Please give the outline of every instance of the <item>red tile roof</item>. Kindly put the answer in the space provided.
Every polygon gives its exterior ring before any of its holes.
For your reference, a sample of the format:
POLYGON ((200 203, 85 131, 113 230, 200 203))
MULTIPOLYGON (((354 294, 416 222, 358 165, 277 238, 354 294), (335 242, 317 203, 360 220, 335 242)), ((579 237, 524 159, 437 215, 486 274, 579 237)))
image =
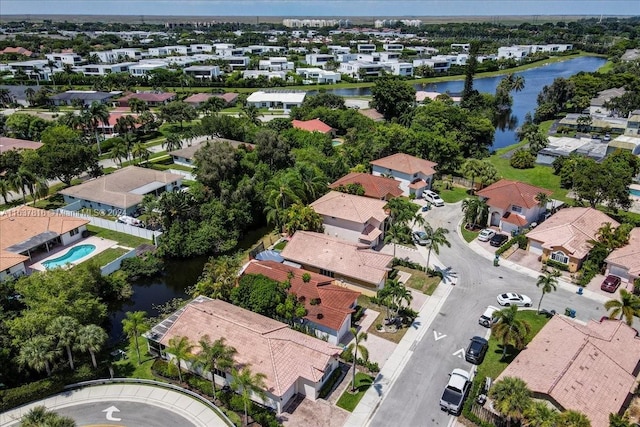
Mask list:
POLYGON ((535 196, 541 192, 550 196, 552 191, 520 182, 503 179, 477 192, 477 195, 486 198, 489 206, 498 208, 504 210, 508 210, 511 205, 515 205, 529 209, 535 206, 539 203, 535 196))
MULTIPOLYGON (((122 112, 111 112, 108 121, 109 125, 107 126, 106 127, 111 128, 115 126, 117 122, 118 119, 122 117, 129 116, 134 117, 132 118, 137 119, 138 116, 135 114, 129 114, 122 112)), ((141 124, 139 123, 135 123, 134 127, 137 128, 141 126, 141 124)), ((98 127, 99 128, 105 128, 105 126, 101 123, 98 127)))
POLYGON ((405 173, 412 175, 416 173, 422 173, 427 176, 435 174, 436 163, 403 153, 398 153, 393 155, 369 162, 373 165, 388 169, 405 173))
POLYGON ((359 224, 365 224, 373 218, 380 223, 384 222, 389 215, 385 209, 386 201, 335 191, 331 191, 309 205, 320 215, 347 220, 359 224))
POLYGON ((33 56, 33 52, 25 48, 21 47, 6 47, 6 48, 0 51, 0 54, 11 54, 13 53, 29 57, 33 56))
POLYGON ((605 261, 610 264, 614 264, 627 269, 629 274, 635 277, 640 277, 640 227, 636 227, 630 232, 630 236, 628 244, 620 248, 616 249, 607 257, 605 261))
POLYGON ((635 330, 618 320, 591 321, 585 326, 562 316, 557 315, 552 318, 527 346, 500 375, 497 380, 507 377, 517 377, 523 379, 534 393, 548 396, 564 408, 580 411, 589 418, 593 427, 609 427, 608 413, 618 413, 628 396, 636 387, 635 373, 640 359, 640 341, 635 330))
POLYGON ((292 121, 292 125, 294 128, 303 130, 311 132, 319 132, 327 134, 332 132, 333 128, 323 122, 319 119, 315 119, 306 121, 294 120, 292 121))
POLYGON ((429 185, 423 180, 421 179, 414 182, 409 185, 409 188, 414 189, 418 189, 427 187, 429 185))
POLYGON ((20 150, 21 149, 32 149, 36 150, 40 148, 43 144, 39 142, 32 141, 13 138, 5 137, 0 136, 0 153, 6 152, 6 151, 14 149, 20 150))
POLYGON ((190 96, 185 99, 184 100, 185 103, 192 103, 197 104, 205 102, 214 96, 213 94, 199 93, 190 96))
POLYGON ((517 214, 513 212, 506 212, 502 217, 502 221, 508 223, 510 223, 516 225, 520 227, 524 227, 528 225, 528 221, 527 220, 524 216, 517 214))
POLYGON ((252 260, 242 274, 260 274, 282 283, 290 281, 291 286, 288 292, 297 295, 299 299, 304 296, 304 305, 308 312, 305 318, 311 322, 322 325, 334 330, 338 331, 348 317, 354 311, 351 307, 361 293, 333 284, 334 280, 330 277, 315 273, 291 266, 271 261, 260 261, 252 260), (305 272, 311 276, 311 280, 306 284, 301 278, 305 272), (321 303, 313 305, 310 302, 315 299, 319 299, 321 303), (294 277, 289 278, 290 272, 294 277), (323 314, 319 319, 318 314, 323 314))
POLYGON ((399 186, 400 183, 394 179, 389 177, 376 176, 365 173, 352 172, 329 185, 329 188, 334 189, 342 185, 355 184, 360 184, 363 188, 365 192, 364 196, 379 199, 386 199, 392 197, 397 197, 403 194, 402 190, 399 186))

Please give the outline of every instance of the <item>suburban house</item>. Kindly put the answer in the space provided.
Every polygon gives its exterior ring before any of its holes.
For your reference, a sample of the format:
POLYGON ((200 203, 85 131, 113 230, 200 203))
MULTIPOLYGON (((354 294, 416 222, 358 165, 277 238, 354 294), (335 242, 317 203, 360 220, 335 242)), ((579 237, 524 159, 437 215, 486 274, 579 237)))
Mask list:
POLYGON ((398 153, 393 155, 376 160, 370 162, 372 166, 372 174, 378 176, 390 176, 399 181, 404 195, 407 196, 414 194, 416 198, 420 198, 425 190, 431 189, 433 176, 436 172, 435 168, 438 164, 433 162, 402 153, 398 153))
POLYGON ((624 281, 632 283, 640 277, 640 227, 635 227, 630 233, 629 240, 627 245, 613 250, 605 260, 606 264, 606 275, 612 274, 619 277, 624 281))
POLYGON ((333 278, 339 281, 359 286, 374 291, 382 288, 388 277, 393 256, 374 251, 366 247, 323 234, 304 231, 297 231, 282 251, 281 255, 285 260, 285 264, 292 265, 333 278))
POLYGON ((116 112, 110 112, 108 120, 106 124, 101 122, 98 125, 96 129, 103 134, 107 135, 111 135, 116 134, 115 128, 119 119, 126 116, 130 116, 137 121, 132 126, 136 129, 142 126, 141 123, 138 123, 137 120, 138 116, 133 114, 124 113, 116 112))
MULTIPOLYGON (((221 300, 199 296, 158 324, 144 335, 147 339, 150 353, 170 360, 173 356, 165 351, 173 337, 185 337, 196 346, 194 350, 195 355, 199 352, 198 341, 206 335, 212 341, 224 338, 225 344, 236 349, 235 361, 238 368, 249 367, 254 374, 260 373, 265 375, 266 397, 264 401, 257 395, 252 395, 253 400, 275 409, 280 413, 286 405, 297 393, 315 401, 323 384, 338 365, 338 359, 341 349, 321 340, 291 329, 286 324, 230 304, 221 300)), ((221 385, 230 385, 232 381, 231 373, 215 370, 214 380, 221 385)))
POLYGON ((305 99, 306 92, 295 92, 287 91, 273 92, 255 91, 246 99, 247 105, 252 105, 257 108, 280 109, 288 112, 294 107, 300 107, 305 99))
POLYGON ((228 106, 235 104, 238 98, 238 94, 229 92, 230 93, 218 94, 214 94, 200 93, 194 94, 184 99, 184 102, 196 108, 206 101, 211 98, 216 97, 223 99, 228 106))
POLYGON ((52 95, 48 98, 53 104, 58 106, 79 104, 83 106, 88 106, 95 102, 106 104, 115 96, 119 96, 122 92, 108 92, 92 91, 70 90, 57 94, 52 95))
POLYGON ((57 245, 67 245, 80 239, 89 221, 85 219, 62 215, 54 211, 43 210, 26 206, 22 206, 0 213, 0 282, 12 277, 18 277, 27 273, 25 263, 30 261, 33 255, 42 252, 48 252, 57 245))
POLYGON ((188 146, 168 153, 173 158, 173 163, 189 167, 195 167, 194 160, 195 162, 195 153, 202 147, 208 143, 223 142, 228 143, 233 147, 237 149, 243 145, 250 152, 256 145, 222 138, 214 138, 212 139, 188 146))
POLYGON ((328 187, 335 190, 341 187, 345 187, 350 185, 357 184, 361 185, 364 190, 364 197, 368 197, 380 200, 388 201, 392 198, 403 195, 403 191, 400 187, 400 182, 392 178, 381 176, 377 176, 365 173, 352 172, 330 184, 328 187))
POLYGON ((186 67, 182 70, 185 74, 198 80, 202 80, 206 79, 208 80, 212 80, 221 76, 220 66, 214 65, 191 65, 193 66, 186 67))
POLYGON ((129 166, 85 182, 79 185, 70 187, 60 191, 64 197, 64 201, 69 204, 77 203, 79 208, 86 208, 104 210, 114 215, 130 215, 136 212, 145 195, 150 194, 157 196, 166 191, 174 191, 180 189, 182 176, 165 172, 134 166, 129 166))
POLYGON ((561 411, 574 410, 585 414, 591 422, 591 427, 609 427, 609 413, 622 414, 628 405, 637 386, 637 377, 640 370, 640 341, 635 330, 621 321, 605 319, 600 322, 592 320, 586 325, 556 314, 516 357, 499 376, 496 381, 509 377, 515 377, 524 380, 536 399, 544 399, 561 411))
POLYGON ((139 92, 137 93, 132 93, 124 96, 118 99, 117 103, 119 107, 129 107, 129 99, 138 99, 146 102, 149 107, 157 107, 165 104, 172 101, 176 98, 176 93, 154 92, 139 92))
POLYGON ((573 273, 577 271, 593 246, 590 242, 596 239, 598 231, 605 223, 610 223, 613 228, 619 227, 619 223, 600 211, 592 208, 574 207, 560 210, 548 219, 526 234, 529 251, 540 256, 541 261, 553 260, 567 266, 568 271, 573 273))
POLYGON ((36 150, 42 147, 43 143, 33 141, 0 136, 0 153, 4 153, 11 150, 26 150, 24 149, 32 150, 36 150))
POLYGON ((543 206, 536 198, 538 194, 542 193, 548 196, 552 195, 552 191, 517 181, 502 179, 477 192, 478 197, 485 200, 489 208, 489 225, 498 227, 503 231, 508 233, 517 232, 528 227, 533 223, 538 222, 543 218, 546 211, 546 202, 543 206))
POLYGON ((343 286, 336 285, 331 277, 312 272, 308 272, 303 269, 272 261, 263 261, 251 260, 245 268, 242 274, 260 274, 281 283, 288 282, 290 286, 288 292, 297 296, 299 301, 304 303, 307 313, 304 319, 304 324, 314 331, 319 338, 327 340, 330 344, 337 344, 345 334, 349 332, 351 325, 351 314, 357 304, 357 299, 360 293, 343 286), (310 279, 305 282, 305 276, 310 279))
POLYGON ((335 130, 330 126, 326 124, 319 119, 316 119, 304 121, 300 120, 293 120, 292 123, 293 128, 307 131, 312 132, 319 132, 327 135, 334 136, 335 130))
POLYGON ((335 191, 331 191, 309 205, 323 218, 324 233, 351 242, 370 247, 374 247, 383 242, 385 233, 388 214, 385 210, 386 201, 335 191))
POLYGON ((614 88, 608 89, 598 92, 597 97, 590 99, 589 113, 591 114, 610 115, 614 113, 608 109, 604 106, 614 98, 620 97, 626 93, 626 90, 622 87, 618 88, 614 88))

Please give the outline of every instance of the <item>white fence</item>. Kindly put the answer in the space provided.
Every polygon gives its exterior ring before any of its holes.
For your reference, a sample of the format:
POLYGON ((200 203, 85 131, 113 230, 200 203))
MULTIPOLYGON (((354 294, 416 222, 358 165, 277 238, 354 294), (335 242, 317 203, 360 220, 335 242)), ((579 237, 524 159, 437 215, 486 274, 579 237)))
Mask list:
POLYGON ((167 172, 179 175, 181 175, 185 180, 194 181, 196 180, 194 176, 191 172, 186 171, 177 169, 169 169, 167 172))
POLYGON ((96 217, 78 212, 76 212, 62 208, 56 210, 56 212, 69 216, 86 219, 89 220, 91 225, 102 228, 127 234, 149 240, 155 243, 160 235, 163 234, 159 231, 154 231, 114 221, 96 217))
POLYGON ((101 275, 106 276, 120 269, 121 264, 124 259, 131 258, 136 255, 136 250, 134 249, 130 251, 117 258, 116 260, 112 261, 106 265, 101 267, 101 275))

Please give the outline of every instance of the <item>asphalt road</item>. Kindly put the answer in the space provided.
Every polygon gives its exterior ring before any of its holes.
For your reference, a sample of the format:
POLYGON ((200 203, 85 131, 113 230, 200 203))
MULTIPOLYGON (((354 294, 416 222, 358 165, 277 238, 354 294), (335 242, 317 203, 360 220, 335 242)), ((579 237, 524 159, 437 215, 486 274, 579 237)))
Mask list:
MULTIPOLYGON (((455 232, 461 216, 460 203, 433 209, 426 214, 427 221, 435 228, 440 226, 451 230, 447 236, 452 248, 442 247, 438 257, 445 266, 451 267, 451 271, 457 278, 454 288, 427 332, 417 344, 413 355, 396 381, 383 399, 370 424, 375 427, 400 426, 447 426, 453 417, 440 410, 439 401, 450 372, 456 367, 471 371, 473 365, 465 361, 463 352, 472 336, 477 335, 484 336, 488 330, 478 324, 478 319, 488 305, 497 306, 496 295, 506 291, 515 291, 527 295, 532 299, 533 307, 537 307, 541 292, 535 285, 535 279, 504 267, 494 267, 492 261, 474 252, 455 232)), ((601 303, 579 296, 574 293, 558 288, 557 291, 545 295, 542 307, 563 313, 566 306, 576 309, 578 320, 598 319, 606 313, 601 303)))
POLYGON ((171 411, 161 407, 139 402, 109 401, 104 401, 99 403, 94 403, 80 404, 54 410, 59 414, 72 417, 80 427, 105 426, 140 427, 140 426, 151 427, 182 426, 186 427, 195 426, 189 420, 171 411), (117 411, 112 409, 117 407, 117 411))

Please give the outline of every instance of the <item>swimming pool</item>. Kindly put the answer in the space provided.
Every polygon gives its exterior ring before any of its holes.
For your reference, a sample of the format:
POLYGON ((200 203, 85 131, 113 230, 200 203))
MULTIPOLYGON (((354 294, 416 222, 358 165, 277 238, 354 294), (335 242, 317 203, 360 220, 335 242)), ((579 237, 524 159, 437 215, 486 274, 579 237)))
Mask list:
POLYGON ((339 140, 332 140, 332 146, 334 146, 335 147, 343 144, 343 141, 339 140))
POLYGON ((50 269, 65 265, 71 263, 80 259, 88 255, 93 252, 96 248, 96 246, 91 244, 86 244, 84 245, 79 245, 72 248, 63 255, 59 257, 43 262, 42 264, 46 269, 50 269))
POLYGON ((630 195, 640 197, 640 190, 638 189, 631 188, 630 190, 629 188, 629 193, 630 195))

